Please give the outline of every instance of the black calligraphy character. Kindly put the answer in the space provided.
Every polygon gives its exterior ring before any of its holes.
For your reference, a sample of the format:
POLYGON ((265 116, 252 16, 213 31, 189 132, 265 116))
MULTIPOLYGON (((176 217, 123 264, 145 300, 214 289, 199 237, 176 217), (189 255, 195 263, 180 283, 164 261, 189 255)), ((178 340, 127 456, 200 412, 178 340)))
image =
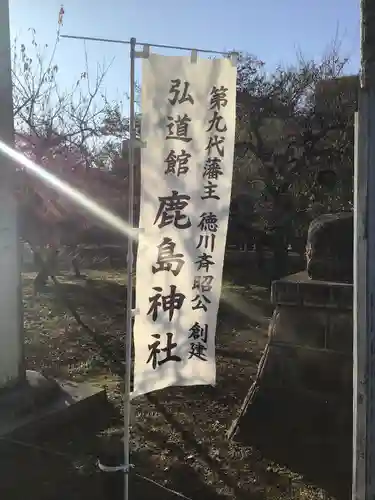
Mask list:
POLYGON ((180 253, 174 253, 176 245, 171 238, 164 237, 162 241, 158 247, 158 255, 156 263, 152 267, 152 273, 155 274, 160 271, 171 271, 174 276, 177 276, 185 263, 184 255, 180 253))
POLYGON ((219 112, 221 108, 222 107, 226 107, 227 103, 228 105, 227 94, 228 88, 223 87, 222 85, 219 89, 215 86, 214 86, 211 91, 210 96, 210 109, 214 109, 216 108, 219 112))
POLYGON ((190 359, 194 357, 200 359, 198 360, 207 361, 206 355, 207 347, 203 344, 199 342, 193 342, 190 344, 189 359, 190 359))
POLYGON ((162 292, 162 288, 158 287, 154 287, 153 290, 154 290, 158 293, 152 297, 149 297, 149 301, 151 304, 150 308, 147 314, 148 316, 152 311, 152 320, 155 322, 157 320, 158 314, 158 308, 163 306, 162 305, 162 300, 159 300, 163 297, 162 296, 160 292, 162 292))
POLYGON ((224 146, 219 146, 224 143, 225 139, 224 135, 220 137, 217 135, 215 135, 209 138, 209 142, 205 149, 206 150, 208 151, 208 155, 211 156, 211 150, 216 146, 217 154, 221 157, 225 156, 224 155, 224 146))
POLYGON ((146 364, 148 364, 151 360, 152 362, 152 368, 155 370, 158 364, 158 356, 160 353, 159 344, 160 346, 160 335, 158 334, 154 334, 151 336, 157 339, 153 344, 148 344, 148 348, 150 352, 149 358, 147 359, 146 364))
POLYGON ((180 140, 186 143, 192 141, 192 138, 188 137, 188 132, 189 124, 191 120, 185 112, 184 116, 178 115, 176 119, 168 115, 168 119, 171 123, 167 124, 168 134, 165 138, 170 139, 180 140))
POLYGON ((171 80, 171 87, 169 91, 170 94, 174 94, 174 97, 172 99, 168 99, 171 105, 175 105, 177 102, 181 104, 186 101, 192 103, 190 104, 194 104, 194 100, 191 95, 188 91, 190 84, 190 83, 185 81, 184 83, 184 87, 182 91, 182 95, 180 98, 181 91, 180 87, 181 83, 181 79, 173 79, 175 80, 171 80))
POLYGON ((173 174, 179 176, 187 173, 189 169, 188 165, 188 161, 191 157, 191 154, 187 153, 183 148, 178 156, 175 151, 171 150, 168 155, 164 161, 167 163, 167 167, 164 174, 173 174))
POLYGON ((210 266, 215 264, 216 263, 212 260, 212 256, 205 253, 202 253, 202 254, 198 256, 198 260, 194 263, 198 265, 197 269, 198 271, 201 269, 207 270, 205 271, 208 272, 210 266))
POLYGON ((158 312, 159 308, 162 308, 163 312, 169 311, 169 321, 171 321, 173 317, 175 310, 180 310, 183 304, 186 297, 183 293, 176 292, 176 285, 170 285, 170 294, 163 296, 161 287, 153 287, 153 291, 157 292, 153 297, 149 297, 150 307, 147 315, 152 314, 152 319, 155 323, 158 317, 158 312))
POLYGON ((217 157, 209 157, 206 161, 204 167, 203 179, 204 178, 217 180, 221 174, 222 175, 224 174, 223 173, 221 165, 221 159, 217 157))
POLYGON ((199 237, 199 241, 196 247, 198 249, 202 247, 206 250, 208 249, 212 252, 214 252, 216 235, 211 233, 212 234, 206 235, 200 235, 199 237))
POLYGON ((220 133, 226 132, 227 130, 227 126, 225 122, 224 123, 221 128, 220 126, 220 122, 225 119, 220 115, 218 111, 214 111, 213 117, 209 121, 209 127, 207 130, 208 133, 214 129, 214 130, 220 133))
POLYGON ((209 292, 212 290, 212 284, 214 280, 214 276, 210 275, 205 275, 207 276, 195 276, 194 279, 192 290, 197 289, 202 293, 209 292))
POLYGON ((160 229, 168 225, 173 223, 177 229, 186 229, 192 226, 189 216, 181 212, 188 206, 188 201, 190 200, 190 196, 177 193, 179 191, 173 190, 171 196, 159 197, 160 206, 154 221, 154 225, 160 220, 158 226, 160 229))
POLYGON ((198 322, 195 322, 191 328, 189 330, 190 334, 188 338, 190 339, 191 338, 195 340, 196 342, 199 338, 202 342, 207 343, 208 333, 208 324, 204 324, 202 327, 198 322))
POLYGON ((202 231, 207 231, 216 232, 218 229, 218 219, 216 215, 212 212, 203 212, 200 217, 201 219, 197 227, 202 231))
POLYGON ((192 303, 196 302, 195 303, 192 307, 192 311, 193 310, 203 309, 206 313, 207 309, 206 303, 211 303, 211 299, 210 301, 205 295, 199 296, 201 295, 197 295, 192 299, 192 303))
POLYGON ((176 348, 177 344, 172 341, 173 337, 173 333, 169 332, 166 334, 167 340, 166 347, 160 349, 159 347, 161 343, 160 340, 160 334, 154 334, 151 336, 157 340, 153 344, 149 344, 148 347, 150 354, 146 364, 152 361, 152 368, 156 370, 156 367, 161 365, 169 361, 181 362, 181 357, 172 354, 172 349, 176 348), (164 359, 158 360, 159 353, 161 352, 167 353, 164 359))
POLYGON ((218 186, 217 184, 213 184, 212 181, 208 181, 208 184, 202 187, 205 191, 205 195, 200 198, 203 200, 210 199, 214 199, 219 200, 220 198, 219 196, 215 194, 216 190, 218 186))

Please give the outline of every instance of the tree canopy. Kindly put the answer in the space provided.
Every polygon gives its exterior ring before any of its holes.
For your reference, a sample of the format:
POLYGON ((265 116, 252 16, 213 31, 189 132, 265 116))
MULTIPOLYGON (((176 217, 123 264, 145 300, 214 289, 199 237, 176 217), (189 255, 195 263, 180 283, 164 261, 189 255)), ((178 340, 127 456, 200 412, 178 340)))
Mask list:
MULTIPOLYGON (((358 77, 345 75, 346 60, 334 44, 320 61, 306 60, 299 54, 294 65, 276 68, 273 72, 266 72, 264 63, 250 54, 241 54, 238 67, 236 139, 232 196, 237 209, 231 220, 235 227, 241 226, 242 233, 254 229, 282 234, 285 245, 294 235, 305 233, 309 220, 322 212, 350 210, 352 206, 354 137, 354 115, 357 99, 358 77)), ((104 92, 107 68, 100 68, 94 78, 85 67, 71 89, 61 90, 58 85, 59 69, 53 61, 59 41, 59 28, 49 57, 43 47, 37 44, 35 31, 31 30, 30 47, 14 42, 13 73, 14 110, 17 148, 51 172, 125 217, 128 173, 128 162, 121 149, 122 141, 128 137, 129 119, 122 113, 120 103, 108 101, 104 92)), ((17 192, 20 202, 21 226, 24 238, 34 238, 41 246, 51 239, 61 239, 63 233, 76 240, 96 224, 85 214, 77 214, 76 209, 60 196, 25 172, 20 172, 17 192)), ((139 114, 137 128, 139 134, 141 119, 139 114)), ((141 179, 136 175, 137 190, 141 179)))
MULTIPOLYGON (((13 47, 13 94, 16 147, 28 157, 74 187, 94 198, 115 212, 125 216, 126 199, 125 179, 121 180, 113 174, 111 167, 115 159, 121 163, 121 142, 128 132, 128 119, 122 115, 119 103, 108 101, 104 91, 104 83, 108 68, 99 68, 93 80, 87 69, 79 75, 72 89, 60 90, 58 83, 59 69, 53 60, 59 43, 59 27, 50 57, 46 57, 47 46, 38 45, 35 32, 30 30, 31 40, 29 48, 15 40, 13 47)), ((17 194, 19 202, 21 236, 35 245, 42 246, 52 241, 79 238, 96 224, 85 214, 77 213, 77 208, 42 182, 21 169, 18 173, 17 194)))
POLYGON ((236 150, 234 184, 234 194, 245 191, 254 200, 253 209, 258 215, 251 217, 263 221, 264 226, 280 228, 288 234, 306 228, 307 223, 318 213, 326 211, 348 210, 352 207, 354 132, 354 113, 356 108, 358 81, 357 76, 343 76, 347 60, 341 57, 335 45, 321 61, 306 61, 300 55, 295 66, 279 67, 271 74, 264 72, 264 64, 248 54, 241 57, 238 73, 236 150))

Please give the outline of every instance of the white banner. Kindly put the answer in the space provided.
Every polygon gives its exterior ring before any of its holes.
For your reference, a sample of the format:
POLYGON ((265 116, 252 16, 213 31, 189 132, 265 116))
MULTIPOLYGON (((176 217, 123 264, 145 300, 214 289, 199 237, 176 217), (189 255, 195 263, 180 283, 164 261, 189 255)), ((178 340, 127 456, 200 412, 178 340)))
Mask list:
POLYGON ((134 326, 135 364, 133 397, 172 385, 215 385, 216 377, 215 354, 215 334, 221 287, 232 179, 235 129, 236 68, 230 59, 202 59, 192 62, 190 57, 179 56, 175 57, 150 54, 143 62, 142 79, 142 130, 141 181, 140 232, 136 271, 136 291, 137 313, 134 326))

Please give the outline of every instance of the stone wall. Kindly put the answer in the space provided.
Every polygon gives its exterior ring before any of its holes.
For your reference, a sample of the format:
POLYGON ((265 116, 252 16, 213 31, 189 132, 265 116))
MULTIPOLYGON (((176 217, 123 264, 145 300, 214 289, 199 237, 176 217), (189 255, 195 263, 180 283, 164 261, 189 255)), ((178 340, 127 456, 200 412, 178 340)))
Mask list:
POLYGON ((272 284, 271 298, 275 307, 269 330, 268 354, 261 380, 262 388, 283 389, 303 394, 309 393, 337 400, 351 398, 352 390, 352 356, 353 328, 352 313, 353 287, 349 284, 310 280, 306 272, 302 272, 277 281, 272 284))

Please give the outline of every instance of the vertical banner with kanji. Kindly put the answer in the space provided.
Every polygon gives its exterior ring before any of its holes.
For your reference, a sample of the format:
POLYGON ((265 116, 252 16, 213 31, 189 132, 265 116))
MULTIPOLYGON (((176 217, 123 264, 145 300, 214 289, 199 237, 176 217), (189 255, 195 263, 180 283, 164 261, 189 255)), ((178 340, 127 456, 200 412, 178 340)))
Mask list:
POLYGON ((190 57, 151 54, 143 60, 142 79, 142 135, 140 228, 136 272, 136 313, 134 329, 135 364, 133 397, 172 385, 214 385, 216 380, 215 349, 215 335, 221 288, 232 179, 234 149, 236 92, 236 68, 231 59, 199 59, 192 61, 190 57))

